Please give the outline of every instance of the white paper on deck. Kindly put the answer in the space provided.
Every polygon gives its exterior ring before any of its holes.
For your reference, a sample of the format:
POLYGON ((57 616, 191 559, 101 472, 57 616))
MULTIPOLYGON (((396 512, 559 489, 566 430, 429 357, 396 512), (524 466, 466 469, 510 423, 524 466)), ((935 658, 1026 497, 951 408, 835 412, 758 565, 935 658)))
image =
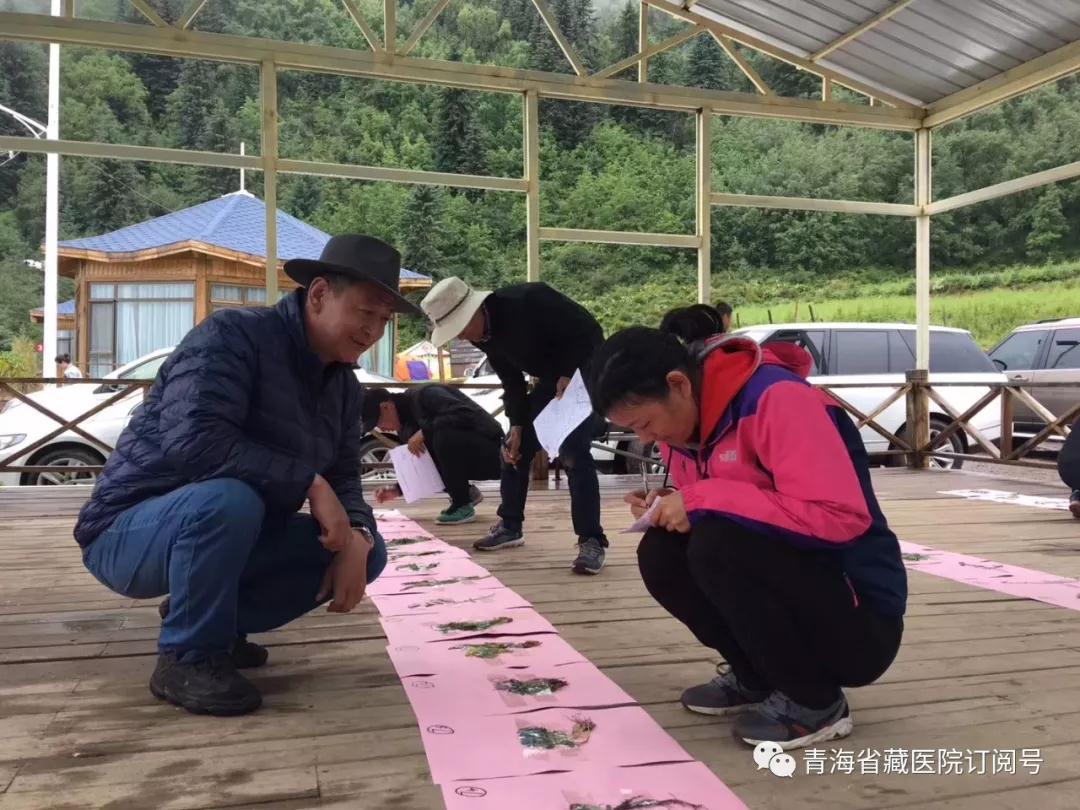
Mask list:
POLYGON ((541 446, 551 458, 557 457, 561 446, 568 436, 592 414, 592 405, 580 371, 575 373, 561 398, 552 400, 535 419, 533 425, 541 446))
POLYGON ((430 454, 426 452, 419 456, 413 455, 406 444, 390 449, 389 456, 394 468, 397 481, 406 502, 410 503, 440 494, 444 491, 445 486, 430 454))
POLYGON ((621 534, 643 533, 654 527, 653 518, 660 505, 661 498, 657 497, 652 504, 643 515, 634 522, 629 528, 622 531, 621 534))

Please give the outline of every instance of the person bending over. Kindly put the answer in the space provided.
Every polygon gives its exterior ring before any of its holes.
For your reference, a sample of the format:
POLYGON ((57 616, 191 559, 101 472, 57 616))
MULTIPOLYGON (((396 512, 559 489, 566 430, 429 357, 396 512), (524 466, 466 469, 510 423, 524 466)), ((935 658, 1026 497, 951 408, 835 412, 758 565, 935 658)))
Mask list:
MULTIPOLYGON (((503 430, 491 415, 458 388, 432 383, 407 389, 404 393, 391 393, 381 388, 369 388, 365 391, 364 422, 368 431, 376 427, 381 431, 395 434, 407 443, 411 452, 418 456, 429 451, 445 485, 451 504, 435 520, 442 525, 470 523, 476 520, 475 507, 483 499, 480 492, 470 481, 497 479, 501 476, 501 449, 504 437, 503 430)), ((398 486, 378 488, 375 499, 382 504, 402 495, 398 486)))
POLYGON ((727 664, 711 682, 685 690, 681 703, 691 711, 713 715, 735 714, 734 735, 751 744, 769 740, 792 749, 848 735, 853 721, 842 687, 870 684, 884 673, 896 656, 902 635, 907 585, 899 548, 873 493, 866 453, 855 425, 840 408, 804 380, 812 361, 804 350, 787 344, 762 348, 749 338, 710 337, 694 352, 672 334, 638 326, 615 334, 594 355, 588 384, 595 408, 614 422, 631 428, 644 443, 660 441, 678 491, 635 492, 626 497, 636 517, 655 505, 651 523, 638 548, 638 564, 648 592, 704 644, 718 651, 727 664))
MULTIPOLYGON (((499 522, 473 547, 484 552, 520 546, 524 544, 523 525, 533 457, 541 449, 532 422, 551 400, 561 395, 578 369, 584 373, 592 354, 603 340, 603 331, 593 316, 579 304, 541 282, 512 285, 492 292, 474 290, 459 278, 451 277, 436 284, 420 304, 434 325, 432 340, 438 346, 460 337, 485 352, 504 389, 504 401, 511 428, 504 451, 499 522), (525 375, 537 378, 530 392, 525 375)), ((571 567, 576 574, 598 574, 603 567, 608 542, 601 525, 599 484, 590 441, 604 431, 602 419, 589 417, 564 440, 558 456, 568 475, 573 528, 578 540, 578 553, 571 567)))

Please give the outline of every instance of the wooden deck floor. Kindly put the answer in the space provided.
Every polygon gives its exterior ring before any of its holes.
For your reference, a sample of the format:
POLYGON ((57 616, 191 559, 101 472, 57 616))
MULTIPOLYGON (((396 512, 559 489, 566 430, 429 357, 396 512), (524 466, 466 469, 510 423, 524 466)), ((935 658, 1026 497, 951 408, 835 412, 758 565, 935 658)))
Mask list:
MULTIPOLYGON (((115 597, 83 570, 70 530, 82 495, 70 489, 39 493, 0 490, 0 808, 342 807, 417 810, 443 806, 429 775, 415 721, 384 648, 386 642, 370 603, 346 618, 317 613, 261 639, 271 646, 271 665, 252 676, 267 697, 262 711, 230 720, 194 717, 155 701, 145 687, 154 659, 158 620, 155 604, 115 597)), ((527 546, 478 560, 555 623, 564 637, 639 701, 691 754, 711 767, 751 808, 866 808, 911 807, 1053 809, 1080 806, 1080 613, 914 573, 906 636, 898 661, 879 684, 850 693, 857 731, 842 747, 853 749, 1041 749, 1043 764, 1039 775, 904 775, 834 774, 778 779, 755 769, 748 749, 731 738, 727 723, 684 713, 675 702, 682 687, 711 677, 712 657, 647 597, 635 567, 634 542, 616 535, 605 572, 597 578, 574 577, 567 568, 573 549, 565 491, 533 493, 527 546)), ((1063 490, 969 475, 892 471, 876 474, 877 486, 888 516, 903 540, 1080 578, 1080 524, 1063 512, 946 498, 939 490, 993 488, 1062 497, 1063 490)), ((619 481, 605 486, 605 515, 608 526, 626 525, 619 481)), ((467 547, 478 526, 436 531, 449 542, 467 547)), ((427 525, 440 504, 404 510, 427 525)), ((482 522, 495 510, 490 501, 481 508, 482 522)))

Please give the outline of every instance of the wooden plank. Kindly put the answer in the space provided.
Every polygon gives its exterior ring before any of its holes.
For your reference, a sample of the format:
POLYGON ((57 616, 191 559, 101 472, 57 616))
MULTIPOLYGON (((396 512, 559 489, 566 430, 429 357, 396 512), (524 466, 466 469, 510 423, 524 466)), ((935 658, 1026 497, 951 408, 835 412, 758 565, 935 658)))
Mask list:
MULTIPOLYGON (((317 612, 257 640, 270 646, 271 664, 250 674, 265 696, 264 708, 254 715, 226 721, 191 716, 152 699, 146 688, 156 652, 157 600, 133 600, 108 594, 84 569, 69 531, 86 493, 25 492, 0 492, 0 511, 23 516, 0 527, 0 777, 5 807, 51 807, 77 783, 71 807, 116 805, 178 807, 256 806, 440 808, 408 700, 384 651, 385 641, 371 605, 344 617, 317 612), (36 562, 43 537, 56 539, 48 571, 36 562)), ((876 685, 849 691, 857 729, 847 748, 1042 747, 1048 751, 1046 773, 1000 780, 967 778, 844 776, 812 777, 817 805, 841 809, 901 806, 973 807, 975 801, 1029 793, 1051 807, 1080 781, 1071 746, 1080 746, 1080 684, 1072 677, 1080 663, 1080 613, 912 572, 905 638, 896 662, 876 685)), ((714 768, 751 807, 778 807, 805 800, 805 780, 762 780, 745 747, 730 740, 730 724, 685 712, 676 702, 683 687, 710 678, 718 655, 698 643, 645 593, 635 561, 636 538, 613 537, 608 566, 599 578, 576 578, 568 571, 570 530, 564 486, 531 492, 527 547, 476 559, 553 621, 564 637, 632 695, 692 754, 714 768)), ((890 470, 873 474, 884 509, 902 539, 1067 576, 1080 576, 1080 543, 1068 514, 945 497, 940 490, 988 487, 1060 495, 1056 488, 971 475, 890 470)), ((633 478, 603 481, 603 520, 616 527, 628 520, 620 496, 633 478)), ((473 526, 437 530, 451 544, 467 549, 480 532, 473 526)), ((443 504, 434 501, 407 508, 427 526, 443 504)))

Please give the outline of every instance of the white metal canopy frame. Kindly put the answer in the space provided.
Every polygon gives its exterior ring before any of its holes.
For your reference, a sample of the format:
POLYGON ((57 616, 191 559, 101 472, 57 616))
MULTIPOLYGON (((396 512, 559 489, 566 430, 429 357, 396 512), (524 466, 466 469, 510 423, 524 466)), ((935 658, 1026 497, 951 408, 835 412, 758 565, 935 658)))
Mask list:
MULTIPOLYGON (((540 279, 540 241, 549 240, 696 249, 698 256, 698 301, 710 300, 710 213, 716 205, 908 217, 916 224, 917 368, 928 369, 930 310, 930 225, 933 215, 1080 176, 1080 161, 941 200, 933 200, 931 180, 932 129, 1080 70, 1080 0, 803 0, 640 0, 638 53, 591 73, 561 29, 547 0, 531 0, 573 70, 573 75, 423 59, 409 54, 452 0, 437 0, 402 44, 397 35, 397 0, 383 0, 383 39, 379 37, 354 0, 340 0, 371 49, 358 50, 193 31, 189 28, 208 0, 194 0, 176 23, 165 22, 147 0, 128 0, 149 24, 102 22, 75 17, 73 0, 52 0, 52 15, 0 12, 0 39, 80 46, 252 65, 260 69, 262 144, 260 156, 63 140, 58 137, 58 99, 51 98, 47 138, 0 136, 0 150, 78 156, 257 170, 264 172, 267 241, 266 284, 268 300, 276 300, 278 267, 276 225, 277 178, 279 173, 469 188, 525 194, 528 280, 540 279), (300 70, 521 95, 524 103, 522 177, 495 177, 285 159, 278 156, 278 74, 279 70, 300 70), (626 232, 544 227, 540 222, 539 105, 540 98, 627 105, 692 113, 696 116, 696 220, 693 234, 626 232), (718 114, 890 129, 915 133, 915 195, 911 204, 719 193, 711 191, 711 117, 718 114), (649 58, 699 36, 711 36, 753 85, 755 93, 723 92, 649 83, 649 58), (739 50, 753 49, 822 78, 821 99, 783 97, 773 92, 739 50), (685 30, 661 42, 649 41, 649 10, 653 8, 689 23, 685 30), (835 85, 869 97, 870 106, 841 103, 832 97, 835 85), (636 66, 636 81, 614 77, 636 66)), ((47 342, 56 329, 56 262, 47 241, 45 320, 47 342)), ((55 218, 55 192, 47 208, 47 221, 55 218)))

